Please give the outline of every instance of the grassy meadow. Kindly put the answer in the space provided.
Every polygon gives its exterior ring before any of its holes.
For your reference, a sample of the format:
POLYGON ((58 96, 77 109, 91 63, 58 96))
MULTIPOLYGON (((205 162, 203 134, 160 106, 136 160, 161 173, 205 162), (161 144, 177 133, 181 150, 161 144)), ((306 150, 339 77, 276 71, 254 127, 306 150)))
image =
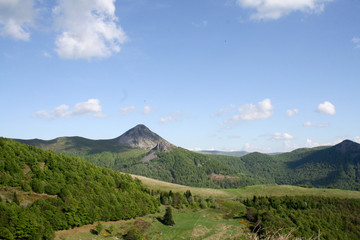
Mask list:
POLYGON ((216 199, 217 205, 216 209, 211 208, 203 209, 184 208, 182 209, 173 209, 173 214, 175 225, 171 226, 164 225, 156 218, 163 217, 165 210, 165 206, 161 207, 158 213, 126 221, 108 222, 102 222, 104 229, 99 235, 92 233, 92 229, 96 228, 96 223, 68 230, 60 231, 56 232, 56 239, 59 240, 83 239, 81 240, 100 239, 122 239, 122 235, 134 226, 142 230, 145 239, 195 239, 256 239, 249 229, 250 223, 241 217, 246 211, 245 206, 238 201, 233 200, 251 198, 254 196, 314 196, 331 197, 360 199, 360 192, 335 189, 322 189, 283 185, 265 185, 249 186, 236 189, 213 189, 189 187, 160 181, 140 176, 132 175, 135 178, 139 178, 149 189, 156 190, 179 192, 183 193, 188 189, 194 194, 205 198, 212 197, 216 199))
POLYGON ((182 193, 189 189, 194 194, 202 197, 212 197, 216 199, 242 199, 251 198, 254 196, 302 196, 306 195, 328 197, 349 198, 356 199, 360 199, 360 191, 355 191, 335 189, 307 188, 298 186, 282 185, 257 185, 242 187, 235 189, 221 189, 199 188, 169 183, 144 177, 135 175, 131 175, 134 177, 139 179, 149 188, 155 190, 160 190, 167 191, 171 190, 175 192, 180 192, 182 193))
POLYGON ((134 225, 145 230, 144 237, 154 240, 159 239, 171 240, 182 239, 206 239, 210 240, 221 239, 249 239, 246 237, 251 234, 246 226, 247 222, 245 220, 229 218, 231 219, 225 219, 222 210, 208 209, 174 209, 173 212, 175 224, 174 226, 166 226, 159 222, 156 218, 163 216, 165 211, 163 207, 159 213, 149 215, 144 217, 126 221, 108 222, 101 222, 105 229, 98 235, 91 233, 91 229, 94 229, 96 224, 84 226, 77 228, 56 232, 56 240, 65 240, 80 239, 84 240, 97 239, 121 239, 121 235, 134 225), (113 226, 113 232, 111 234, 106 230, 113 226))

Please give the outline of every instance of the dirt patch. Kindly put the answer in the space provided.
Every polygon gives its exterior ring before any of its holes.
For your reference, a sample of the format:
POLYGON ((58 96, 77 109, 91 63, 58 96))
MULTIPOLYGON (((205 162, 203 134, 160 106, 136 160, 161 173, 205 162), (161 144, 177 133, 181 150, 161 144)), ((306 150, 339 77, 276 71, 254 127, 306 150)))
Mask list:
POLYGON ((23 170, 24 175, 25 175, 32 170, 31 169, 27 164, 23 170))
POLYGON ((199 226, 201 225, 197 226, 196 226, 193 231, 192 234, 192 238, 199 238, 204 236, 211 231, 207 228, 203 226, 199 226))
POLYGON ((239 178, 237 177, 229 176, 225 175, 212 173, 210 176, 211 180, 219 180, 217 181, 222 180, 229 179, 233 181, 237 180, 239 178))
POLYGON ((43 169, 45 165, 45 162, 39 162, 39 165, 40 169, 43 169))

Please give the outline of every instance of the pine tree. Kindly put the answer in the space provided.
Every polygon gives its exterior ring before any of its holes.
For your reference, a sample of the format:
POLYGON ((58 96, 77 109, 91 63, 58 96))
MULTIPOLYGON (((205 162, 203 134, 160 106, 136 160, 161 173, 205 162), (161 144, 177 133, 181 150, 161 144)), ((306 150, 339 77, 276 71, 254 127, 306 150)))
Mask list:
POLYGON ((163 218, 163 222, 165 225, 169 225, 171 226, 175 225, 175 223, 173 219, 172 213, 172 209, 171 207, 167 207, 166 210, 165 214, 163 218))

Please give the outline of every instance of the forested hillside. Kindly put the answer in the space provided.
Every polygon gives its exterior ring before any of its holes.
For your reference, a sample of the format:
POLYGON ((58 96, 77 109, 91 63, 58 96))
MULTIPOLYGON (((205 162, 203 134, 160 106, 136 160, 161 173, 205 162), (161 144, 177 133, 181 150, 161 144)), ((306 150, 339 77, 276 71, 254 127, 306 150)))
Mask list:
POLYGON ((307 185, 317 187, 333 187, 343 189, 356 190, 360 190, 360 144, 347 140, 332 147, 322 147, 306 149, 298 149, 291 152, 275 155, 270 155, 258 153, 254 153, 248 154, 240 158, 215 156, 218 160, 231 167, 237 171, 242 172, 246 171, 247 174, 255 178, 263 184, 272 184, 307 185))
POLYGON ((127 219, 155 212, 158 207, 158 201, 148 194, 145 188, 140 181, 135 181, 129 176, 109 169, 98 167, 79 158, 69 157, 56 154, 51 151, 45 151, 39 148, 23 144, 0 137, 0 236, 5 239, 52 239, 56 230, 67 229, 101 220, 107 221, 112 220, 127 219))
POLYGON ((137 125, 119 137, 107 140, 92 140, 79 137, 63 137, 48 141, 38 140, 16 140, 21 142, 47 149, 70 156, 80 157, 99 166, 105 167, 124 172, 153 178, 169 182, 200 187, 231 188, 247 185, 262 184, 276 184, 305 185, 324 188, 331 187, 354 190, 360 189, 360 144, 347 140, 334 146, 298 149, 287 153, 269 155, 256 152, 239 157, 213 154, 206 155, 189 151, 173 145, 153 132, 143 125, 137 125))
POLYGON ((193 152, 180 148, 175 148, 169 152, 152 151, 155 157, 150 161, 143 160, 149 153, 141 149, 136 149, 125 151, 120 153, 106 152, 91 154, 78 152, 76 153, 62 152, 63 154, 80 157, 99 166, 107 167, 124 172, 134 174, 140 175, 173 183, 201 187, 213 187, 217 188, 221 187, 228 188, 254 184, 258 181, 245 174, 238 172, 222 162, 210 156, 193 152))

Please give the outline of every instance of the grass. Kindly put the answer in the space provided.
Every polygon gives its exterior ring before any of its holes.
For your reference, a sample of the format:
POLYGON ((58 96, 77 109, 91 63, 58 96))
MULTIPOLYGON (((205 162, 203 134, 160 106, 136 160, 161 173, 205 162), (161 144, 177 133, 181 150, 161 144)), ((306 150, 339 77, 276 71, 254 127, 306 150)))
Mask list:
POLYGON ((182 185, 174 184, 148 178, 141 176, 131 175, 141 180, 145 185, 151 189, 158 190, 178 192, 184 192, 189 189, 194 195, 205 197, 209 197, 211 196, 216 199, 224 199, 251 198, 254 196, 293 196, 310 195, 315 196, 334 197, 345 198, 360 199, 360 191, 355 191, 336 189, 305 188, 304 187, 285 185, 260 185, 248 186, 235 189, 218 189, 202 188, 190 187, 182 185))
POLYGON ((234 197, 234 194, 225 192, 224 190, 218 189, 202 188, 192 187, 176 184, 166 182, 149 178, 141 176, 135 175, 130 175, 136 178, 137 178, 143 182, 147 187, 153 190, 157 190, 168 191, 172 190, 174 192, 179 192, 183 193, 189 190, 191 191, 193 195, 195 195, 203 197, 209 197, 211 196, 215 198, 230 198, 234 197))
MULTIPOLYGON (((200 210, 188 209, 174 209, 173 213, 175 224, 174 226, 166 226, 159 222, 156 218, 164 215, 164 208, 159 213, 146 216, 142 218, 139 218, 135 221, 141 221, 151 224, 144 234, 147 239, 155 240, 160 239, 164 240, 179 239, 209 239, 238 239, 242 237, 245 239, 250 233, 245 223, 238 219, 225 219, 221 211, 213 209, 204 209, 200 210)), ((104 231, 99 235, 95 235, 91 233, 91 229, 94 229, 96 224, 88 225, 73 229, 56 232, 56 240, 65 240, 80 239, 84 240, 97 239, 120 239, 114 235, 103 235, 107 233, 104 231)), ((134 224, 135 220, 128 220, 130 221, 107 222, 102 222, 104 229, 108 229, 112 225, 116 232, 125 232, 121 229, 128 229, 134 224)))
MULTIPOLYGON (((195 195, 217 199, 218 209, 194 209, 190 208, 180 209, 174 209, 173 214, 175 225, 171 227, 164 225, 157 220, 157 217, 163 217, 165 210, 165 206, 161 207, 161 211, 155 214, 148 215, 144 217, 126 221, 108 222, 102 222, 104 229, 109 229, 112 225, 114 230, 112 235, 104 230, 100 235, 93 235, 90 230, 95 228, 95 224, 58 232, 55 239, 60 240, 83 239, 81 240, 100 239, 121 239, 120 235, 126 233, 130 227, 139 224, 145 226, 144 233, 147 239, 155 240, 162 239, 168 240, 175 239, 190 239, 194 240, 201 239, 257 239, 255 235, 250 232, 249 227, 251 224, 244 219, 240 218, 245 212, 245 207, 238 201, 231 201, 237 199, 251 198, 254 196, 297 196, 301 195, 328 196, 344 198, 360 198, 360 192, 335 189, 328 189, 306 188, 294 186, 282 185, 265 185, 249 186, 236 189, 212 189, 189 187, 181 185, 164 182, 140 176, 132 175, 132 176, 140 179, 149 189, 178 192, 184 192, 190 190, 195 195)), ((283 236, 277 236, 273 235, 266 239, 291 239, 283 236)))

